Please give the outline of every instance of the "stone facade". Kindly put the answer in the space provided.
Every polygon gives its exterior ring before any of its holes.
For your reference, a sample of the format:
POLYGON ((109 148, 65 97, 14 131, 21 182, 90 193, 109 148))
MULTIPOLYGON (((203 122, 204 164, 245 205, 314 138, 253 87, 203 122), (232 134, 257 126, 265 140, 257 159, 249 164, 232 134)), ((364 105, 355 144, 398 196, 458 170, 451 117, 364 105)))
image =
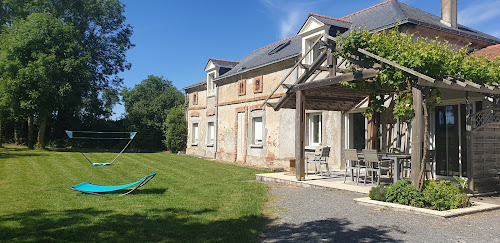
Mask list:
POLYGON ((472 133, 472 158, 473 170, 472 174, 475 191, 483 192, 494 191, 500 191, 500 177, 496 174, 498 173, 496 169, 500 169, 500 145, 500 123, 490 123, 477 128, 472 133))

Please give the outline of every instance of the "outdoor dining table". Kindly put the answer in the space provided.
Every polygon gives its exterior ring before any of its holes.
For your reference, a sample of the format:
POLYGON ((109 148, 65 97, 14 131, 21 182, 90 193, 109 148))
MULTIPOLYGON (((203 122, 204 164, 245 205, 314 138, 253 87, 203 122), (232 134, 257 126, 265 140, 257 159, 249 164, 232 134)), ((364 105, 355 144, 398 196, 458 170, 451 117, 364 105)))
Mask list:
POLYGON ((393 183, 394 183, 401 179, 400 178, 401 172, 400 174, 401 166, 401 161, 407 159, 411 159, 411 154, 397 153, 379 153, 380 158, 383 159, 389 159, 393 161, 394 173, 393 179, 393 183))
MULTIPOLYGON (((411 159, 411 154, 401 153, 378 153, 379 159, 384 160, 391 160, 394 171, 393 182, 394 183, 401 179, 400 176, 401 165, 401 161, 407 159, 411 159)), ((364 157, 363 153, 358 153, 359 158, 363 158, 364 157)))

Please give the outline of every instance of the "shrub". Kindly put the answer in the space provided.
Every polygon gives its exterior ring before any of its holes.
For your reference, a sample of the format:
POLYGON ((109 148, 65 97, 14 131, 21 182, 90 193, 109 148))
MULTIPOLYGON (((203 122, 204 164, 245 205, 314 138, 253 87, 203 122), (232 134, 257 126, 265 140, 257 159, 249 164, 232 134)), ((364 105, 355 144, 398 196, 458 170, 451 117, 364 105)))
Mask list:
POLYGON ((166 127, 167 125, 167 128, 165 144, 168 149, 173 152, 176 153, 185 149, 187 134, 185 120, 183 110, 179 107, 171 110, 170 114, 168 115, 166 127))
POLYGON ((424 202, 423 197, 421 192, 407 180, 401 180, 391 185, 387 188, 386 197, 386 201, 389 202, 397 203, 405 205, 409 205, 417 207, 424 207, 424 202))
POLYGON ((378 185, 380 186, 374 187, 370 190, 369 195, 370 199, 375 200, 382 201, 386 201, 387 186, 383 185, 378 185))
POLYGON ((422 191, 425 203, 437 210, 446 210, 460 208, 469 206, 469 199, 467 195, 460 186, 456 183, 451 181, 443 181, 437 182, 433 180, 426 183, 422 191))

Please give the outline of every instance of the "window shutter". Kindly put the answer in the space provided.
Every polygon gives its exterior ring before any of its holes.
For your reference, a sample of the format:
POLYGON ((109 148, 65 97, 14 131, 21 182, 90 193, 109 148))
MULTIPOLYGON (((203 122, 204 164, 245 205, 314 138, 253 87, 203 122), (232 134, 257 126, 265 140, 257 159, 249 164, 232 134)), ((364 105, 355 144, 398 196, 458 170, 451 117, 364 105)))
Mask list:
POLYGON ((194 92, 193 95, 193 100, 192 104, 194 105, 198 105, 198 92, 194 92))
POLYGON ((241 96, 246 95, 246 80, 244 79, 238 81, 238 95, 241 96))
POLYGON ((261 76, 254 77, 254 86, 253 84, 254 89, 254 93, 262 93, 263 91, 263 75, 259 75, 261 76))

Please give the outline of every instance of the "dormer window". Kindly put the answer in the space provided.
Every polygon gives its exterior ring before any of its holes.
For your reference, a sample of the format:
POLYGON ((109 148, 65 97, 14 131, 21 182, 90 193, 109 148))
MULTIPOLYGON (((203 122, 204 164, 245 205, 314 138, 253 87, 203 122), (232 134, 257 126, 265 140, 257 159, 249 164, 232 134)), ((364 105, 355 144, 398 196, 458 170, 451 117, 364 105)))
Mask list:
POLYGON ((313 45, 317 38, 318 37, 314 38, 313 38, 307 41, 307 44, 308 50, 311 49, 313 49, 309 52, 308 57, 308 63, 311 64, 315 61, 320 54, 320 47, 319 43, 314 46, 313 45))
POLYGON ((215 95, 216 84, 212 81, 215 79, 215 72, 208 74, 207 85, 207 92, 208 96, 212 96, 215 95))

